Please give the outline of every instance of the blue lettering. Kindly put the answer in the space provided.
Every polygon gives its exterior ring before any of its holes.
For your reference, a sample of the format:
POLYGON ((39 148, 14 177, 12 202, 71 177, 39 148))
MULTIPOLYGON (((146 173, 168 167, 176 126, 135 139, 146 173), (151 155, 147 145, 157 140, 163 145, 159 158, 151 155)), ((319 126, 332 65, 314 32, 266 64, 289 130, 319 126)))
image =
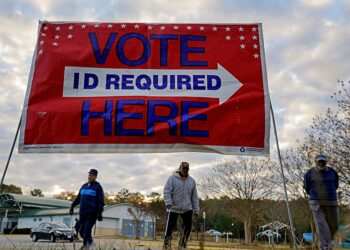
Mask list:
POLYGON ((135 136, 143 136, 144 134, 144 130, 140 129, 124 129, 123 126, 123 120, 126 119, 143 119, 143 114, 141 113, 126 113, 122 110, 124 110, 124 106, 129 105, 144 105, 144 100, 120 100, 118 101, 117 102, 117 111, 116 126, 115 131, 116 135, 135 136))
POLYGON ((85 73, 84 76, 84 89, 93 89, 97 87, 98 83, 98 76, 94 74, 90 73, 85 73), (92 82, 89 81, 92 80, 92 82))
POLYGON ((170 81, 169 79, 170 85, 170 89, 175 89, 175 75, 170 75, 169 78, 170 76, 170 81))
POLYGON ((103 112, 92 112, 90 111, 90 107, 91 101, 83 101, 82 113, 81 128, 81 135, 84 136, 88 136, 89 134, 89 123, 90 119, 97 118, 102 118, 104 121, 104 135, 111 135, 112 133, 112 119, 113 101, 109 100, 108 99, 105 103, 105 111, 103 112))
POLYGON ((114 89, 119 89, 119 83, 120 77, 118 75, 112 74, 107 74, 106 77, 106 89, 111 89, 111 85, 114 85, 114 89))
POLYGON ((168 64, 168 40, 178 40, 178 35, 160 34, 152 34, 150 37, 150 39, 159 39, 160 41, 160 65, 163 66, 167 66, 168 64))
POLYGON ((133 80, 134 75, 122 75, 122 89, 134 89, 134 88, 133 84, 132 86, 133 80))
POLYGON ((178 75, 177 78, 177 89, 182 89, 182 85, 185 85, 186 87, 186 89, 191 89, 191 83, 190 85, 191 79, 191 77, 187 75, 178 75))
POLYGON ((148 109, 147 130, 147 135, 151 136, 154 135, 155 123, 158 122, 168 123, 169 127, 169 135, 174 136, 178 135, 177 134, 177 124, 175 120, 176 117, 178 113, 178 109, 177 104, 171 101, 162 100, 158 100, 152 101, 151 99, 148 104, 148 109), (166 116, 157 116, 155 111, 157 106, 161 106, 168 107, 170 110, 170 114, 166 116))
POLYGON ((116 47, 116 52, 119 59, 123 64, 130 66, 136 66, 144 64, 148 59, 151 53, 151 47, 150 43, 147 38, 143 35, 138 33, 129 33, 124 35, 119 39, 119 40, 116 47), (124 51, 125 44, 128 40, 134 38, 138 39, 142 44, 144 50, 143 53, 138 60, 131 60, 126 57, 124 51))
POLYGON ((206 130, 190 130, 189 127, 189 121, 192 120, 201 120, 206 121, 207 119, 207 114, 202 114, 204 113, 198 114, 189 114, 189 109, 192 108, 208 108, 210 103, 206 102, 198 102, 184 101, 180 104, 182 105, 181 126, 181 136, 202 137, 208 137, 210 133, 206 130))
POLYGON ((215 75, 208 75, 207 78, 208 86, 208 90, 218 90, 221 86, 221 80, 219 76, 215 75), (216 83, 216 85, 214 85, 213 79, 216 83))
POLYGON ((203 86, 205 77, 205 75, 193 75, 193 89, 196 90, 205 90, 205 86, 203 86))
POLYGON ((79 73, 74 73, 74 82, 73 87, 74 89, 78 89, 79 87, 79 73))
POLYGON ((206 61, 189 61, 188 58, 188 54, 191 53, 205 53, 205 49, 202 47, 189 47, 188 45, 188 41, 206 41, 206 37, 204 36, 184 35, 182 35, 180 39, 180 65, 183 66, 192 66, 199 67, 208 66, 208 62, 206 61))
POLYGON ((109 37, 101 55, 100 49, 96 34, 95 32, 89 32, 88 34, 90 41, 94 54, 97 64, 103 64, 105 63, 112 46, 112 45, 116 38, 118 33, 116 32, 110 33, 109 37))
POLYGON ((136 86, 138 89, 145 90, 150 90, 151 88, 150 86, 152 85, 151 78, 147 75, 139 75, 136 79, 136 86), (144 80, 143 82, 142 84, 142 80, 144 80))
POLYGON ((167 75, 162 75, 162 84, 159 83, 159 79, 158 75, 153 75, 153 85, 155 89, 165 89, 167 86, 167 84, 168 80, 167 75))

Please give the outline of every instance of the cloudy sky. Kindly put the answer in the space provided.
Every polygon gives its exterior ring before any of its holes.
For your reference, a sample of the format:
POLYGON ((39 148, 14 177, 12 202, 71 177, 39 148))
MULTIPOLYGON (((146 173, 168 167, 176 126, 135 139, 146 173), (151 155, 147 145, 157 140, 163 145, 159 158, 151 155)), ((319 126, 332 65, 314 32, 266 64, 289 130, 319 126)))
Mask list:
MULTIPOLYGON (((337 85, 337 79, 349 80, 350 36, 350 1, 314 0, 296 0, 292 1, 276 0, 237 1, 205 0, 178 0, 174 1, 154 0, 124 1, 44 0, 1 0, 0 5, 0 166, 1 175, 5 166, 21 113, 27 84, 31 60, 36 40, 38 20, 63 21, 117 22, 198 23, 263 23, 268 79, 271 99, 276 113, 278 133, 282 148, 293 146, 296 140, 303 138, 305 129, 310 125, 314 114, 320 113, 328 106, 334 105, 329 97, 337 85)), ((20 185, 26 194, 33 188, 41 188, 47 196, 66 190, 77 190, 86 179, 87 171, 92 167, 100 169, 99 179, 106 191, 117 191, 125 187, 133 191, 141 191, 146 194, 153 191, 161 192, 166 178, 178 165, 181 160, 190 161, 192 174, 196 177, 218 161, 235 157, 215 154, 196 153, 152 154, 96 154, 92 155, 52 154, 17 154, 17 144, 4 183, 20 185)), ((272 135, 270 145, 274 146, 272 135)))

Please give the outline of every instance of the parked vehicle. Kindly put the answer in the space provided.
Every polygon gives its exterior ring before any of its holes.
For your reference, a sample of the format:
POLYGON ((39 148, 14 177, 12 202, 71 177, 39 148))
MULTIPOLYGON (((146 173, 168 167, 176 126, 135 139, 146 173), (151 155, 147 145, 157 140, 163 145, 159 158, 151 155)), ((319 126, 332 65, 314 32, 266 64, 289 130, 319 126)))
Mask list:
POLYGON ((212 229, 209 230, 204 233, 210 236, 217 236, 221 237, 222 235, 222 233, 216 230, 212 229))
POLYGON ((53 242, 54 242, 58 239, 61 240, 68 240, 72 242, 74 240, 72 239, 77 239, 78 237, 75 231, 64 224, 63 223, 49 222, 42 222, 36 227, 32 228, 30 232, 30 236, 33 242, 35 242, 39 240, 49 240, 53 242))

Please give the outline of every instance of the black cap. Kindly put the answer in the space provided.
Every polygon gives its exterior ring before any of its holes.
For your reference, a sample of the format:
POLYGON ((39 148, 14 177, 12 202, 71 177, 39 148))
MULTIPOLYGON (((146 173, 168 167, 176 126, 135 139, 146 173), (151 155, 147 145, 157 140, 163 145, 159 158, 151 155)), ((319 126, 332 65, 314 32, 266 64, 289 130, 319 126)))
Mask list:
POLYGON ((179 169, 186 167, 184 168, 189 168, 189 163, 187 162, 181 162, 180 167, 179 165, 179 169))
POLYGON ((90 169, 89 174, 92 174, 97 176, 98 175, 98 171, 95 169, 90 169))

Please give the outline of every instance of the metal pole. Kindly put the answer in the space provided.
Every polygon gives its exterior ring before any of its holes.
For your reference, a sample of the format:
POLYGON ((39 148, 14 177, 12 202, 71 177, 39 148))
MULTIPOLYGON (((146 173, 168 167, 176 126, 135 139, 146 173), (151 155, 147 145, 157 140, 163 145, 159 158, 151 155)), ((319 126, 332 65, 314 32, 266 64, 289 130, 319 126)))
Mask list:
POLYGON ((14 147, 16 143, 17 138, 21 124, 22 116, 21 117, 19 121, 18 126, 15 136, 15 137, 13 141, 12 147, 8 158, 6 166, 2 177, 0 185, 0 194, 2 194, 3 189, 3 185, 4 179, 6 175, 7 171, 12 155, 14 147))
POLYGON ((289 221, 291 229, 293 245, 293 249, 297 249, 296 239, 294 230, 293 221, 291 214, 291 210, 289 205, 288 196, 286 185, 285 178, 280 151, 278 139, 276 125, 272 105, 270 100, 270 106, 273 124, 275 137, 277 150, 279 159, 279 163, 282 177, 283 181, 284 191, 287 209, 288 213, 289 221))

